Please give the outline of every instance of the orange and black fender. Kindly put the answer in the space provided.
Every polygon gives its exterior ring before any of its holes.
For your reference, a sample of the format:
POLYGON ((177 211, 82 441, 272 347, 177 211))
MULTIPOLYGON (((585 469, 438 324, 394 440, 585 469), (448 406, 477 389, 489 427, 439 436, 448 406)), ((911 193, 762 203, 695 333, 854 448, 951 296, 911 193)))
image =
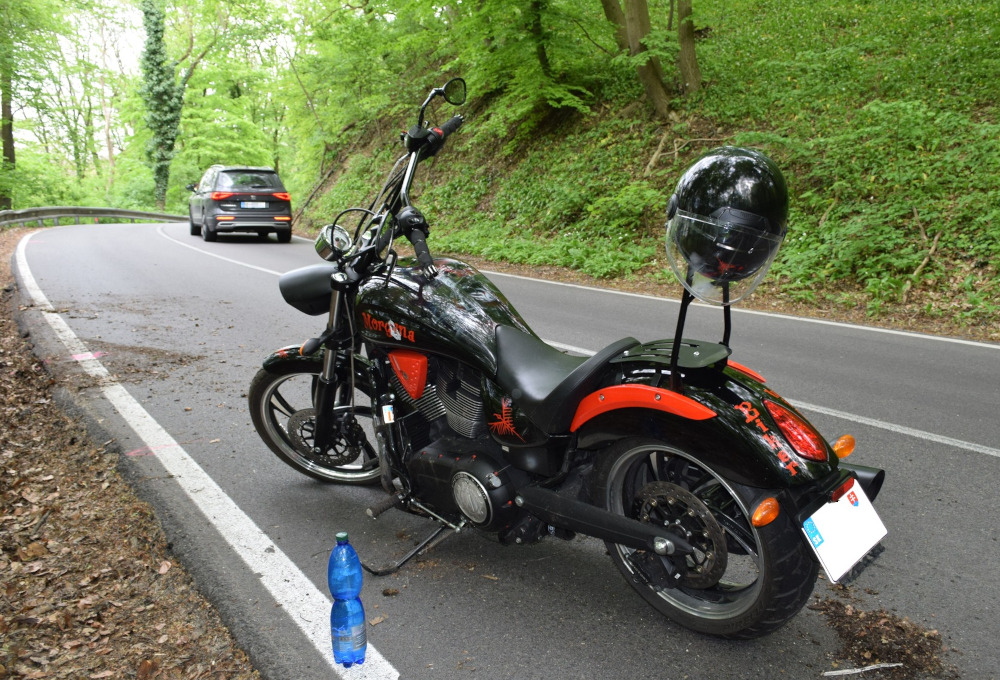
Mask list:
POLYGON ((597 449, 624 437, 647 436, 675 444, 704 462, 728 479, 749 486, 774 489, 813 486, 817 481, 831 479, 838 470, 839 460, 829 444, 793 406, 767 387, 755 374, 730 367, 710 369, 688 377, 680 392, 638 381, 630 383, 627 375, 618 383, 595 391, 581 401, 571 426, 580 449, 597 449))

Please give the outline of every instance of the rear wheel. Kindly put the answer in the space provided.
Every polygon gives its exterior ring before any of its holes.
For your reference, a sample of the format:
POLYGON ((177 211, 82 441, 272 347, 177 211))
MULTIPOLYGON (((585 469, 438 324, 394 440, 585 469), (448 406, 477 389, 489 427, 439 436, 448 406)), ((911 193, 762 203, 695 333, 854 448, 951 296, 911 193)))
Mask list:
POLYGON ((197 236, 201 234, 201 227, 194 222, 193 216, 193 212, 189 208, 189 225, 190 235, 197 236))
POLYGON ((319 378, 319 364, 304 360, 285 362, 260 370, 252 380, 248 395, 252 421, 257 432, 272 451, 287 464, 301 473, 322 481, 352 484, 368 484, 379 479, 380 473, 375 441, 370 399, 360 390, 355 388, 353 403, 335 408, 334 425, 337 435, 332 445, 324 452, 313 451, 316 418, 313 406, 319 378))
POLYGON ((279 243, 290 243, 292 236, 292 229, 281 229, 276 232, 277 239, 279 243))
POLYGON ((206 223, 201 228, 201 235, 204 241, 209 242, 213 242, 217 240, 217 232, 206 223))
POLYGON ((610 511, 643 521, 669 526, 687 537, 696 550, 680 563, 646 552, 607 542, 614 563, 640 595, 665 616, 695 631, 730 638, 756 638, 778 629, 803 608, 817 579, 818 567, 788 514, 783 512, 769 525, 759 528, 750 524, 750 489, 727 480, 679 446, 655 439, 637 438, 618 441, 604 453, 595 470, 594 487, 595 501, 610 511))

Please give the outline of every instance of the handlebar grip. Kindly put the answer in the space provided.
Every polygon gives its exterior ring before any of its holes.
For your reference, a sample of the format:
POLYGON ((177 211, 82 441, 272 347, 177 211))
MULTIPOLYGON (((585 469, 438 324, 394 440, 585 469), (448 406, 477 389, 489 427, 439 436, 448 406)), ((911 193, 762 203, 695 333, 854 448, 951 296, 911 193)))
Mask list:
POLYGON ((430 277, 436 276, 437 271, 427 245, 426 240, 426 234, 419 229, 412 229, 409 236, 409 240, 413 246, 417 259, 426 275, 430 277))
POLYGON ((456 115, 444 123, 441 128, 443 138, 446 138, 460 127, 464 122, 464 117, 460 115, 456 115))

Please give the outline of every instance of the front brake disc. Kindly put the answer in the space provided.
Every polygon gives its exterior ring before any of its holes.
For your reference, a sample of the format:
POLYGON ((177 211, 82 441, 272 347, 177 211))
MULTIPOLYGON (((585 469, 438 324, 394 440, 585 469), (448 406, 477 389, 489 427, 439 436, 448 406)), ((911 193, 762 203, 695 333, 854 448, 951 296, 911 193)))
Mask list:
POLYGON ((290 441, 298 453, 305 458, 324 467, 335 467, 345 465, 355 460, 360 454, 360 448, 351 442, 346 441, 341 432, 326 450, 321 452, 315 451, 315 417, 316 413, 314 407, 296 411, 289 419, 286 426, 290 441))

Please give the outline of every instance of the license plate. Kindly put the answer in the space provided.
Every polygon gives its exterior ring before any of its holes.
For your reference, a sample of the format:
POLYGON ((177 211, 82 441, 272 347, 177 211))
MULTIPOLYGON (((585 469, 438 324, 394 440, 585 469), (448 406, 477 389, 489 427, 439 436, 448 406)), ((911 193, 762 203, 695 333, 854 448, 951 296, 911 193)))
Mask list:
POLYGON ((887 530, 860 484, 856 482, 851 490, 835 502, 827 503, 806 520, 803 524, 802 529, 831 582, 836 583, 887 535, 887 530))
POLYGON ((253 201, 241 201, 241 208, 266 209, 268 205, 267 202, 253 201))

